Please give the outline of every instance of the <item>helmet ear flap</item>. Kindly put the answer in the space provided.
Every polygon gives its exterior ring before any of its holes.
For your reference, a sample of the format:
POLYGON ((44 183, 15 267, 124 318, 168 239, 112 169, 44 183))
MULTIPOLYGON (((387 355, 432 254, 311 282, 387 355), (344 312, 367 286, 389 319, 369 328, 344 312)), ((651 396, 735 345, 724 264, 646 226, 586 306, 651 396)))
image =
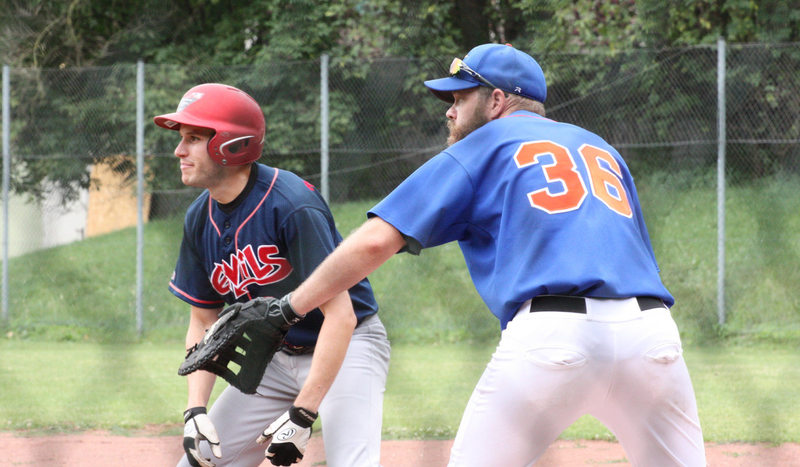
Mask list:
POLYGON ((214 161, 221 165, 242 165, 242 161, 252 162, 260 157, 261 149, 261 144, 256 144, 254 135, 248 135, 238 136, 228 135, 227 139, 224 136, 219 138, 215 135, 208 141, 208 153, 214 161))

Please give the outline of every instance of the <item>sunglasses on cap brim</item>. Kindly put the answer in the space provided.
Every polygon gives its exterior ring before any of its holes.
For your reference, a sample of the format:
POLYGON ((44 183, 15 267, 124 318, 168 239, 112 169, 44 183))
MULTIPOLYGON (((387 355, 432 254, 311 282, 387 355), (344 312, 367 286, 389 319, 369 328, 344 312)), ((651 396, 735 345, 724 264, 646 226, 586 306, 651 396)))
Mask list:
POLYGON ((456 76, 459 71, 463 71, 480 82, 492 88, 498 89, 498 87, 493 84, 488 80, 467 65, 462 59, 458 58, 454 58, 450 66, 449 70, 450 76, 456 76))

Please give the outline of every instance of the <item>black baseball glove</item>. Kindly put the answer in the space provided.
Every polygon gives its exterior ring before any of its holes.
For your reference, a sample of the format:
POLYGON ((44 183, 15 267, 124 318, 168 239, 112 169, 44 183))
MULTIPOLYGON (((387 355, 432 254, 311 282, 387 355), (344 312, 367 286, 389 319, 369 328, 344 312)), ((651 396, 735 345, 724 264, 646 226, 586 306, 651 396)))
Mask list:
POLYGON ((293 311, 287 295, 280 299, 259 297, 244 303, 237 303, 223 310, 218 319, 207 331, 203 339, 187 352, 186 358, 178 370, 178 375, 185 375, 198 370, 210 371, 220 376, 244 393, 250 394, 255 393, 267 366, 282 343, 289 327, 302 319, 293 311))

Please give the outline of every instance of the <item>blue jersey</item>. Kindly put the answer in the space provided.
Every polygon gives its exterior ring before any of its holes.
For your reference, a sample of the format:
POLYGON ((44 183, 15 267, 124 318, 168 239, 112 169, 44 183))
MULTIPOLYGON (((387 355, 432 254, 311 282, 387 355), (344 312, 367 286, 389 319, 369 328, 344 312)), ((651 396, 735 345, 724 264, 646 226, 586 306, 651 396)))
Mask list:
POLYGON ((549 294, 582 296, 598 298, 661 297, 669 307, 675 302, 661 281, 631 174, 618 152, 597 135, 573 125, 556 122, 526 111, 520 111, 487 123, 424 164, 368 213, 391 224, 408 238, 408 250, 412 252, 453 241, 458 241, 477 291, 504 328, 524 302, 535 296, 549 294))
MULTIPOLYGON (((280 297, 296 288, 342 240, 328 206, 315 188, 292 173, 260 164, 253 164, 248 185, 240 196, 229 205, 219 205, 205 190, 192 204, 185 215, 184 232, 176 267, 169 285, 170 292, 192 305, 203 308, 216 308, 237 302, 244 302, 256 297, 280 297)), ((316 309, 289 330, 286 340, 293 345, 314 345, 323 319, 322 312, 316 309)), ((349 290, 358 322, 378 311, 368 279, 364 279, 349 290)))

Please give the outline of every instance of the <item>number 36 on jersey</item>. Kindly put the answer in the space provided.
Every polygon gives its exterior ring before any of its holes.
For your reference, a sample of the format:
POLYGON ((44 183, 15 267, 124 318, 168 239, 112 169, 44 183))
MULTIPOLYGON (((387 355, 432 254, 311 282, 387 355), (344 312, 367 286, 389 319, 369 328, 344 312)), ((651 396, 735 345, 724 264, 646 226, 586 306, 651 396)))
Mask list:
POLYGON ((531 206, 551 214, 566 212, 578 209, 586 198, 589 192, 613 211, 630 219, 632 213, 627 193, 621 180, 622 174, 619 164, 609 152, 601 148, 586 144, 577 149, 577 154, 589 173, 588 187, 577 167, 574 156, 569 149, 552 141, 543 140, 523 143, 514 155, 514 159, 518 168, 525 169, 535 166, 541 168, 548 183, 560 183, 564 190, 555 194, 547 187, 527 193, 531 206), (539 160, 544 156, 550 156, 551 162, 543 163, 539 160))

